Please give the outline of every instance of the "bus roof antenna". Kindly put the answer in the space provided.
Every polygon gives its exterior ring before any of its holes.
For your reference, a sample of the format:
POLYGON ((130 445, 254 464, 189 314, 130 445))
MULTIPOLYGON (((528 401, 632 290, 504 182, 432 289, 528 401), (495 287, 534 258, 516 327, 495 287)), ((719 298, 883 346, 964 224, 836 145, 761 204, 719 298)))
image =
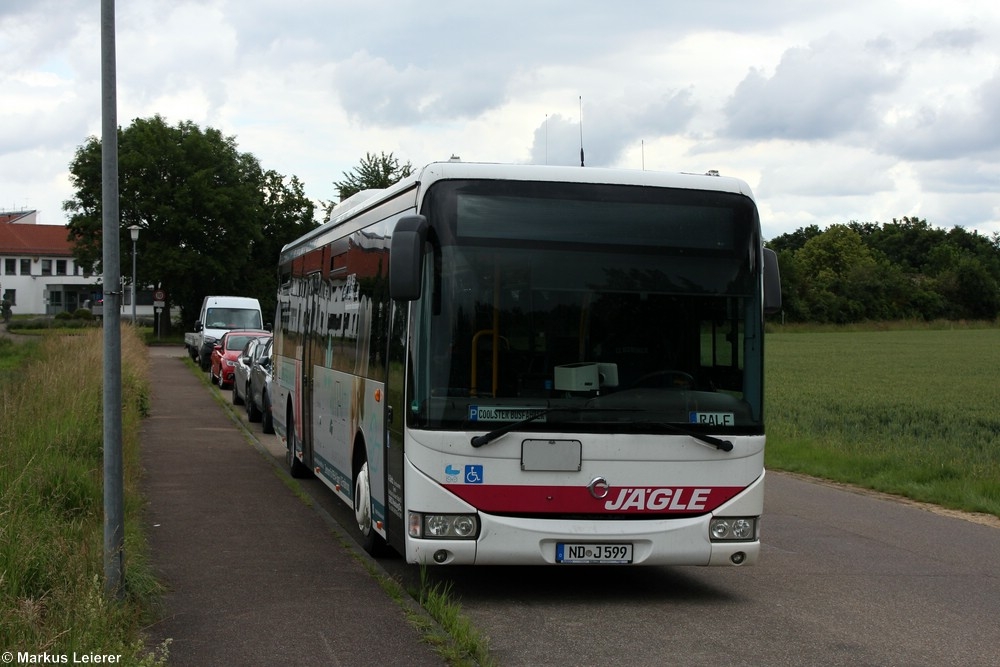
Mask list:
POLYGON ((580 141, 580 166, 583 167, 585 166, 584 155, 583 136, 582 121, 582 94, 579 98, 579 119, 580 141))

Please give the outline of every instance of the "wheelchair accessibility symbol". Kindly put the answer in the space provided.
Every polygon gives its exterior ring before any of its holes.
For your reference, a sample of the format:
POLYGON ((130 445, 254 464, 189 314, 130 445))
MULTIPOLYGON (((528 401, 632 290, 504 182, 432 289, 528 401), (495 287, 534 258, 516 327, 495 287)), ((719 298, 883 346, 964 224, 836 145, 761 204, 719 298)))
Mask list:
POLYGON ((465 483, 472 484, 483 484, 483 465, 465 465, 465 483))

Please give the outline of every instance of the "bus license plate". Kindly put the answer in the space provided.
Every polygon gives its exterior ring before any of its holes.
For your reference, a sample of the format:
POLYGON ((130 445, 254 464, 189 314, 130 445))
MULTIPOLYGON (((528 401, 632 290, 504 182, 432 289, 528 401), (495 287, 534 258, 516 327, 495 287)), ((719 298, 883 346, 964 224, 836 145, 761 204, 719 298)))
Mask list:
POLYGON ((632 562, 632 555, 633 545, 629 543, 607 544, 563 543, 556 543, 556 562, 568 564, 627 564, 632 562))

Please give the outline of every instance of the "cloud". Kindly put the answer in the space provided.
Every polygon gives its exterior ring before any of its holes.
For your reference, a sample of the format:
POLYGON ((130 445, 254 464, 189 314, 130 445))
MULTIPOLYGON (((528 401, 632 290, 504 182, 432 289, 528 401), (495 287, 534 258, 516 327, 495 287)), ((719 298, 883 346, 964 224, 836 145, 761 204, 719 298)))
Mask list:
POLYGON ((413 64, 398 68, 382 57, 374 56, 366 51, 360 51, 347 60, 337 64, 330 84, 338 96, 340 104, 354 122, 360 125, 399 126, 434 122, 446 119, 454 121, 476 117, 500 105, 505 99, 504 83, 506 74, 496 68, 472 73, 460 68, 452 72, 430 70, 413 64))
POLYGON ((781 158, 766 161, 762 166, 757 193, 763 197, 782 196, 792 196, 817 198, 837 198, 866 196, 892 191, 896 186, 892 173, 896 162, 890 157, 873 153, 867 150, 847 148, 831 144, 793 144, 771 146, 781 158))
POLYGON ((986 37, 980 30, 973 28, 956 28, 935 31, 919 43, 918 49, 967 51, 983 42, 986 37))
MULTIPOLYGON (((595 0, 511 0, 499 6, 458 0, 369 3, 332 0, 133 0, 117 3, 118 123, 159 113, 172 123, 188 120, 237 138, 241 150, 254 153, 265 168, 301 177, 311 198, 332 199, 332 184, 367 152, 389 151, 417 166, 455 153, 468 160, 579 165, 581 95, 585 165, 692 171, 716 170, 746 179, 758 196, 765 225, 782 227, 927 214, 985 229, 1000 227, 1000 173, 1000 9, 982 0, 945 6, 931 0, 900 3, 883 0, 668 3, 622 0, 613 5, 595 0)), ((100 129, 100 4, 94 0, 0 0, 0 89, 6 94, 0 117, 0 199, 40 207, 47 222, 58 222, 60 202, 72 195, 64 173, 76 147, 100 129)))
POLYGON ((579 165, 581 144, 584 150, 585 164, 589 166, 618 166, 626 150, 647 138, 652 139, 667 134, 681 133, 695 113, 690 90, 668 91, 652 99, 633 91, 616 98, 604 99, 592 105, 583 100, 583 117, 569 117, 562 114, 553 114, 535 129, 530 152, 530 161, 536 164, 579 165))
POLYGON ((878 118, 875 98, 890 94, 900 83, 900 72, 880 55, 881 46, 874 44, 861 46, 836 37, 829 37, 818 41, 806 48, 787 49, 771 77, 759 69, 752 69, 738 86, 725 106, 726 122, 721 131, 723 136, 748 140, 785 139, 800 140, 828 139, 876 127, 878 118))
POLYGON ((1000 155, 1000 96, 1000 70, 993 77, 981 84, 966 96, 953 91, 946 92, 940 96, 927 96, 912 107, 897 109, 894 115, 887 123, 884 132, 879 136, 877 144, 882 151, 914 160, 958 159, 967 155, 996 160, 1000 155))

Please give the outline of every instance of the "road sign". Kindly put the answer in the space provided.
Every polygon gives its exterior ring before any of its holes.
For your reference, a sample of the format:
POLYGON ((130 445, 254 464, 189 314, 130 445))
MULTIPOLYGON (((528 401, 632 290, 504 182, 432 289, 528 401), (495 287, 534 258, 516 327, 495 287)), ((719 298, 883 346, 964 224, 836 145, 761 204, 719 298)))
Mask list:
POLYGON ((154 308, 161 308, 165 307, 165 303, 167 296, 166 291, 162 289, 156 289, 153 293, 153 302, 154 308))

